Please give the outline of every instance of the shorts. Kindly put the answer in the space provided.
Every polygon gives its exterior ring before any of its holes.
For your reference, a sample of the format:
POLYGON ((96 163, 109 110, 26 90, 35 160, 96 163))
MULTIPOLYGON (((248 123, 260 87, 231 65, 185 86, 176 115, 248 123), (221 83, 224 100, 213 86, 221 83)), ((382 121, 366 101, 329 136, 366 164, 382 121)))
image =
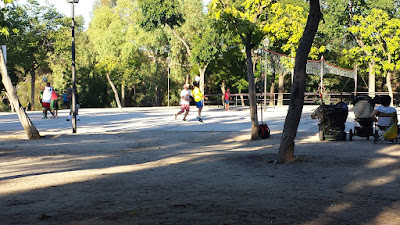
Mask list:
POLYGON ((41 103, 43 104, 43 108, 50 108, 50 103, 46 103, 45 102, 41 103))
POLYGON ((203 106, 203 101, 202 100, 198 102, 196 102, 196 107, 198 108, 202 108, 203 106))
POLYGON ((51 109, 58 110, 59 108, 58 100, 53 100, 51 103, 51 109))
POLYGON ((185 112, 183 111, 187 110, 185 111, 189 112, 190 106, 189 104, 181 104, 181 112, 185 112))
POLYGON ((225 100, 225 103, 228 104, 229 104, 229 100, 225 100))

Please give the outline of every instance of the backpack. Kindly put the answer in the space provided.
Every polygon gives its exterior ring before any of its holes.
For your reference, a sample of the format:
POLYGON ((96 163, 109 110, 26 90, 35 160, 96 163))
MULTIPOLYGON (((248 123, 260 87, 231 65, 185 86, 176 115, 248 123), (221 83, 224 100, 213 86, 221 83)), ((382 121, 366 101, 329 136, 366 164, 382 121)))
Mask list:
POLYGON ((260 124, 259 125, 259 136, 261 139, 265 139, 270 137, 270 130, 267 124, 266 123, 262 123, 260 124))

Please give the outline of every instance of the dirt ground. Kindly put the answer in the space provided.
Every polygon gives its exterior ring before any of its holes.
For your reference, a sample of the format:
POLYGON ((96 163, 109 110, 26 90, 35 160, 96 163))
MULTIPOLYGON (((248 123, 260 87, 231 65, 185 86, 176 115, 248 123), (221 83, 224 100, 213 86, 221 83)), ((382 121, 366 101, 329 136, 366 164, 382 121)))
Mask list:
POLYGON ((87 225, 118 224, 157 224, 164 225, 187 224, 313 224, 322 225, 335 224, 400 225, 400 144, 386 143, 374 144, 372 140, 356 137, 351 141, 319 141, 316 130, 300 131, 296 140, 295 160, 285 164, 275 164, 282 131, 273 131, 269 140, 249 141, 249 131, 226 132, 218 131, 181 131, 131 130, 81 134, 65 134, 49 135, 39 140, 16 139, 12 136, 0 138, 0 224, 83 224, 87 225))

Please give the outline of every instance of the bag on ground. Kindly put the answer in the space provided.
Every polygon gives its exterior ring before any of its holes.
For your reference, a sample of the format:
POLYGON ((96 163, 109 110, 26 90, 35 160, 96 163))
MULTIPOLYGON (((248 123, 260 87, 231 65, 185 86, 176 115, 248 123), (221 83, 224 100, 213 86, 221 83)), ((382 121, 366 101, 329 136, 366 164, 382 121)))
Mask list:
POLYGON ((259 124, 259 136, 261 139, 265 139, 269 137, 270 137, 270 130, 267 124, 265 123, 261 123, 263 124, 259 124))

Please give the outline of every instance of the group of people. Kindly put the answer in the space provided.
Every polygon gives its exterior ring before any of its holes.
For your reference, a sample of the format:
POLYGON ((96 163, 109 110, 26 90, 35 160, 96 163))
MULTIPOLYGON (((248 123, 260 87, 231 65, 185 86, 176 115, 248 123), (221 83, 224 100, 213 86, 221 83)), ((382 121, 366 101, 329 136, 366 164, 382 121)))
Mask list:
MULTIPOLYGON (((203 95, 200 90, 199 85, 199 81, 196 80, 193 86, 191 86, 187 83, 183 85, 183 88, 180 94, 180 111, 175 114, 174 117, 176 120, 179 115, 184 113, 183 120, 184 121, 186 121, 186 118, 189 113, 190 109, 190 103, 192 97, 194 101, 197 109, 198 109, 198 114, 197 119, 199 122, 203 122, 201 115, 202 109, 204 105, 204 99, 209 99, 203 95)), ((230 89, 228 88, 225 92, 224 97, 225 107, 225 111, 229 111, 229 100, 231 100, 230 89)))
POLYGON ((198 114, 197 118, 199 122, 203 122, 202 118, 201 117, 201 112, 204 105, 204 99, 209 99, 203 95, 200 90, 199 86, 199 82, 195 82, 195 83, 191 88, 188 83, 183 85, 183 89, 180 94, 180 104, 181 110, 173 116, 176 120, 178 116, 179 115, 183 113, 184 113, 183 121, 186 121, 186 118, 189 113, 190 109, 190 105, 191 97, 192 97, 198 110, 198 114))
MULTIPOLYGON (((40 87, 42 90, 39 97, 39 100, 42 105, 43 109, 43 115, 42 119, 47 119, 47 113, 50 112, 51 116, 50 118, 57 118, 58 116, 59 104, 59 96, 58 94, 53 88, 48 81, 47 78, 43 78, 43 82, 45 82, 45 87, 40 87)), ((68 88, 62 96, 62 98, 63 104, 65 108, 70 108, 70 113, 68 119, 65 120, 70 121, 72 113, 72 109, 71 105, 72 101, 72 88, 68 88)), ((80 107, 77 95, 76 96, 76 110, 77 114, 76 117, 79 122, 78 108, 79 109, 80 107)))

